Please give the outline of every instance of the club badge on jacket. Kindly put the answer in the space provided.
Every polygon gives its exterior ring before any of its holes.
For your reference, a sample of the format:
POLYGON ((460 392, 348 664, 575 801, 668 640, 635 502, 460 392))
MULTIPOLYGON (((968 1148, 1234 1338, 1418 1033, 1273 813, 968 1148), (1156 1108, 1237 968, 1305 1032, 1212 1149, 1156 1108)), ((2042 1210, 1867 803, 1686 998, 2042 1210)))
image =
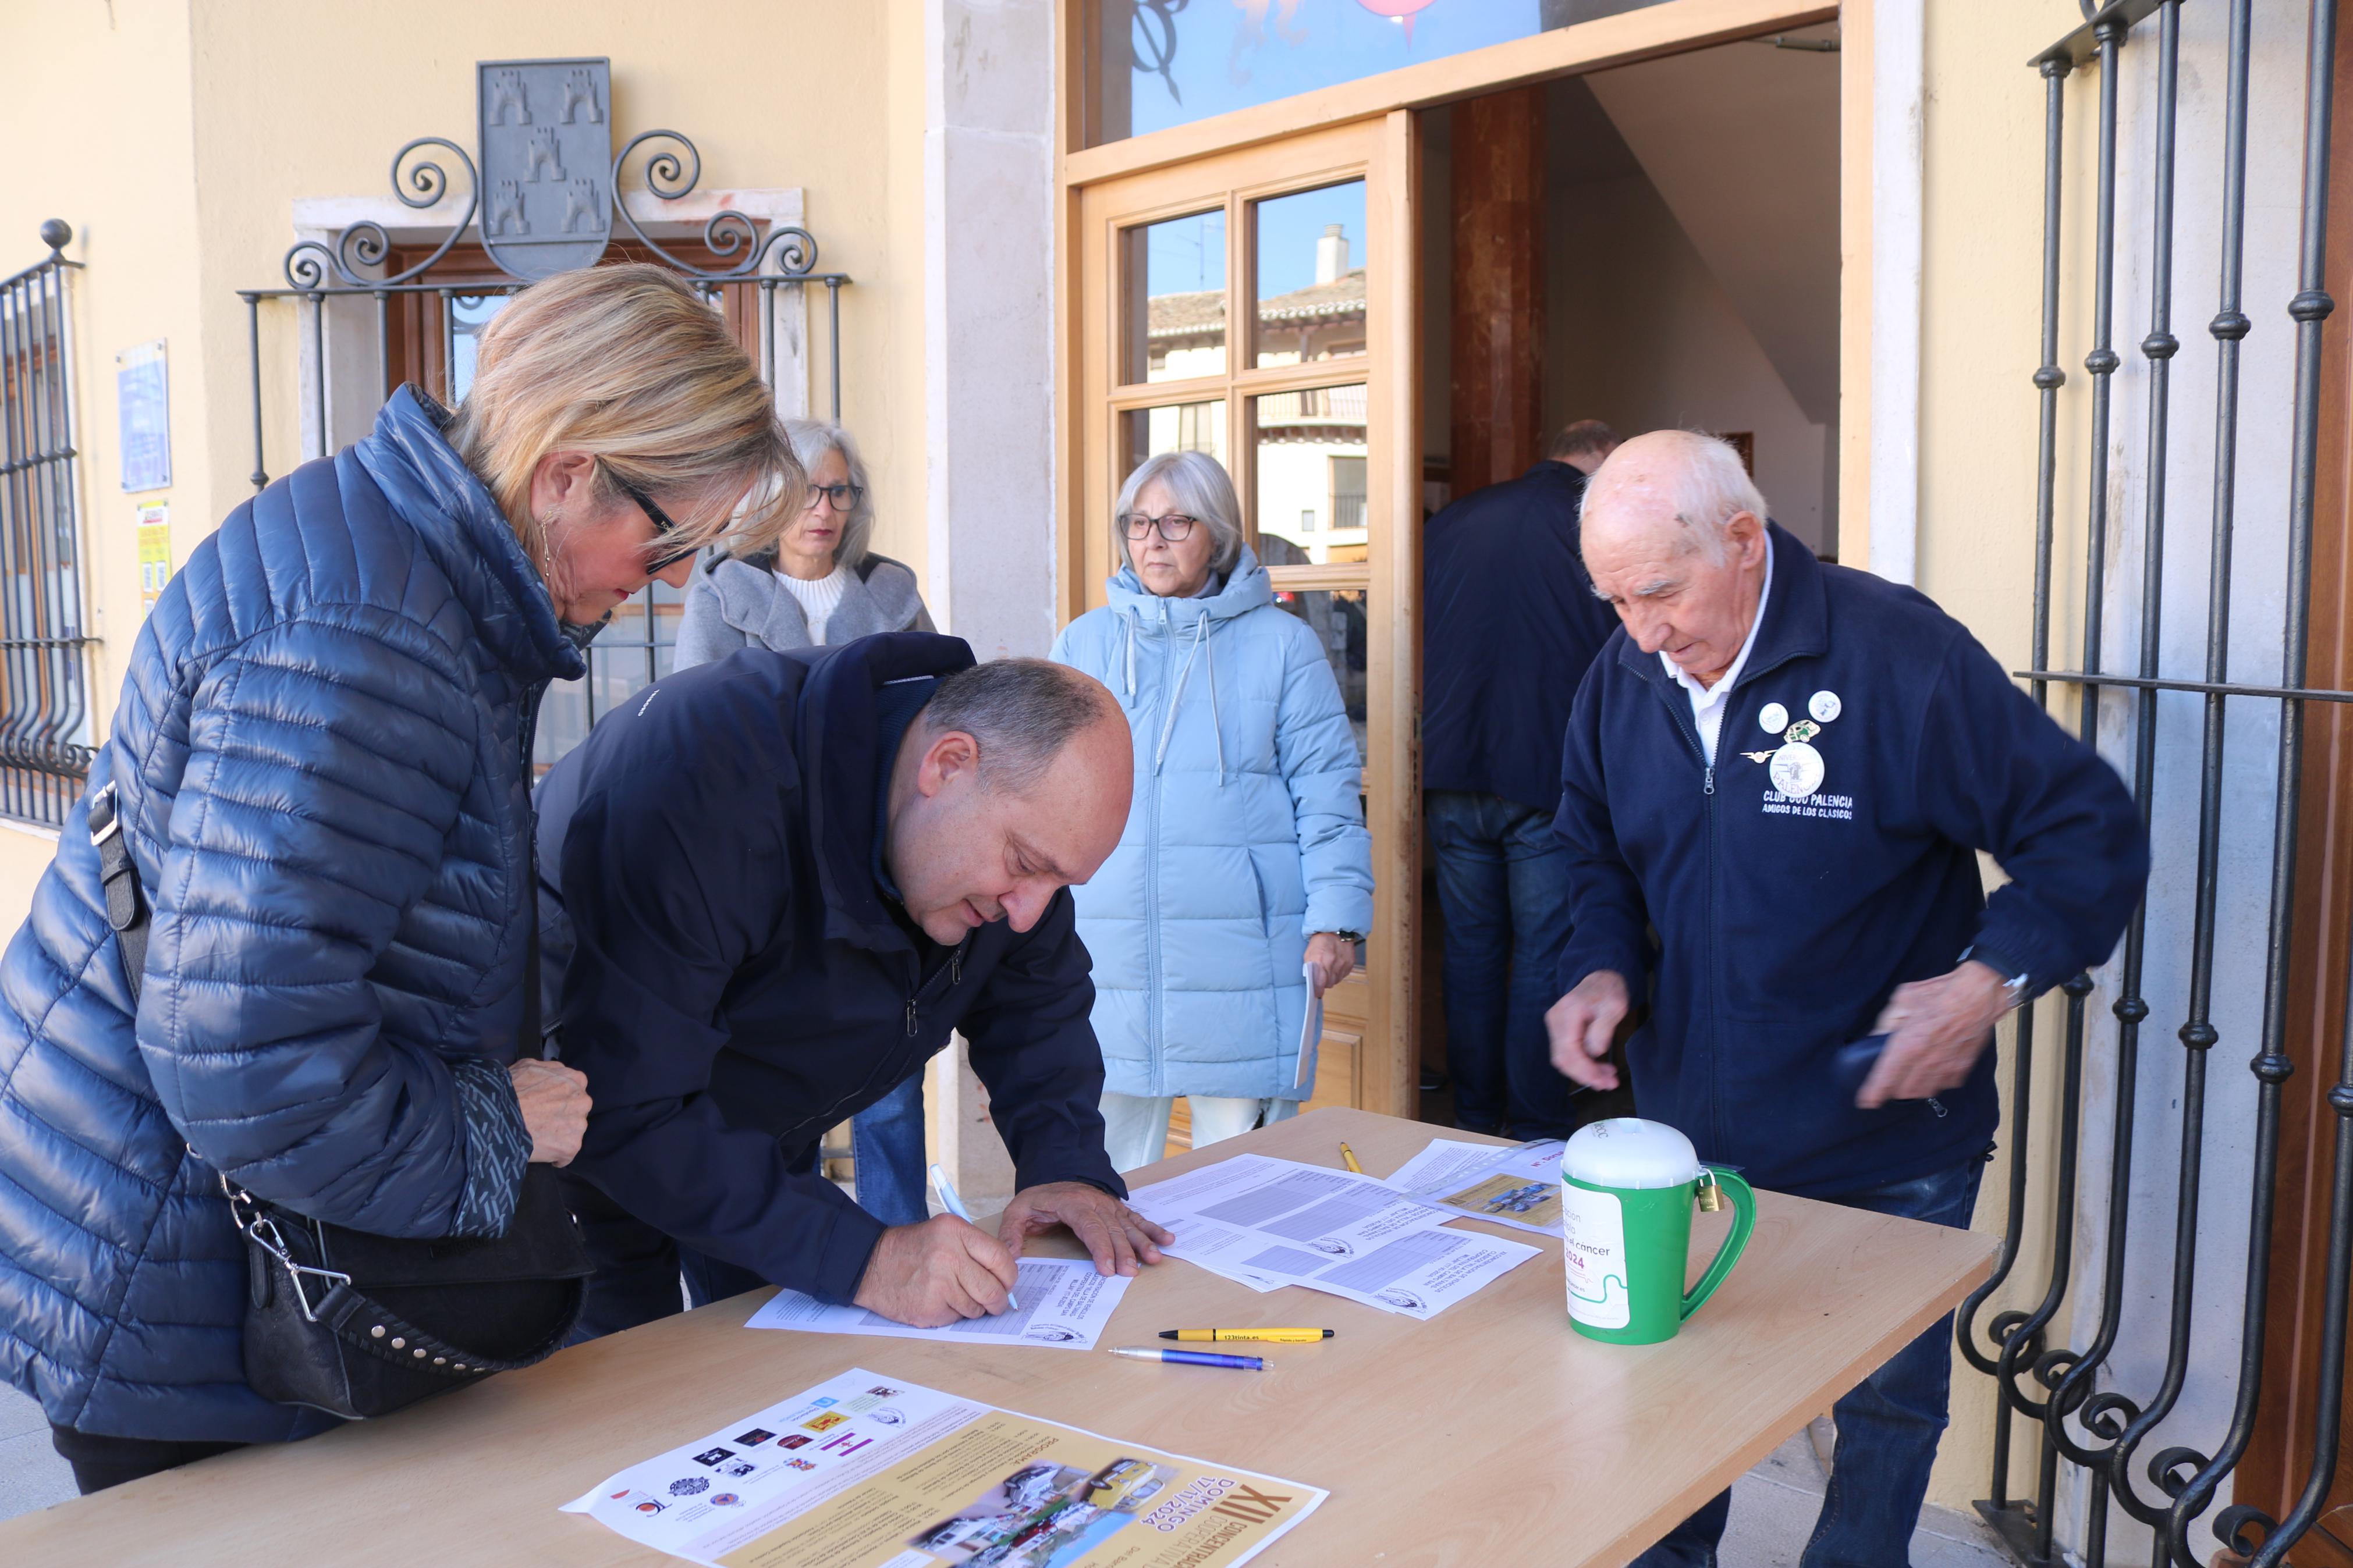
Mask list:
POLYGON ((1821 726, 1834 721, 1843 710, 1837 693, 1824 689, 1810 696, 1807 707, 1811 719, 1791 721, 1787 709, 1780 702, 1768 702, 1759 710, 1759 725, 1768 732, 1780 731, 1783 743, 1777 749, 1742 752, 1751 761, 1767 764, 1773 787, 1785 797, 1800 798, 1813 795, 1825 781, 1824 757, 1810 742, 1821 732, 1821 726))

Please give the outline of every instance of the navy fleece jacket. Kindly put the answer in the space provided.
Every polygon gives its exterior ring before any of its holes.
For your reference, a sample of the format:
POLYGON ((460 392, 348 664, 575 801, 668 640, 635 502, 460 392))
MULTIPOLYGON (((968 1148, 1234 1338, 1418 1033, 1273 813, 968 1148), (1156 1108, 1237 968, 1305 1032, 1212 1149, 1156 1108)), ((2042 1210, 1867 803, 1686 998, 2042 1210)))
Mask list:
POLYGON ((1617 970, 1638 999, 1645 975, 1655 979, 1651 1016, 1628 1047, 1638 1112, 1683 1130, 1706 1159, 1740 1167, 1753 1183, 1805 1195, 1835 1195, 1913 1178, 1955 1164, 1989 1143, 1999 1117, 1991 1048, 1962 1087, 1934 1099, 1860 1110, 1831 1068, 1839 1047, 1865 1036, 1896 984, 1946 973, 1967 953, 2039 992, 2105 959, 2142 894, 2149 864, 2146 828, 2116 772, 2032 704, 1968 631, 1917 592, 1817 560, 1778 527, 1771 528, 1774 580, 1755 647, 1730 696, 1715 765, 1705 763, 1685 691, 1620 631, 1605 647, 1581 686, 1567 732, 1557 831, 1573 856, 1574 928, 1558 976, 1564 993, 1593 971, 1617 970), (1775 790, 1769 759, 1796 722, 1815 722, 1820 785, 1801 798, 1775 790), (1977 851, 1988 852, 2011 879, 1987 900, 1977 851))

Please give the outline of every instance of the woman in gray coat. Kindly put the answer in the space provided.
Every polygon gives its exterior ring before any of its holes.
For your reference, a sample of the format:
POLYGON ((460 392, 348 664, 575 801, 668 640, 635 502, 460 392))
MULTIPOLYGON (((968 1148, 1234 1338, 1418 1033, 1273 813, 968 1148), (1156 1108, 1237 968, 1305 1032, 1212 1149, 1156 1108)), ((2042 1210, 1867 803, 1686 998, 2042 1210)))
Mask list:
MULTIPOLYGON (((778 650, 841 644, 876 633, 935 630, 910 567, 870 550, 873 521, 866 470, 850 434, 838 425, 812 419, 785 420, 785 431, 808 475, 807 500, 772 551, 737 560, 719 551, 707 553, 691 574, 676 645, 675 666, 681 668, 719 659, 749 646, 778 650)), ((917 1225, 930 1216, 925 1196, 923 1084, 918 1075, 853 1120, 853 1156, 859 1205, 888 1226, 917 1225)))
POLYGON ((749 645, 778 650, 839 644, 881 632, 935 630, 911 568, 869 549, 874 521, 865 467, 850 434, 838 424, 791 418, 783 424, 795 450, 808 467, 807 500, 772 552, 736 559, 718 551, 706 554, 691 576, 676 645, 676 668, 717 660, 749 645))

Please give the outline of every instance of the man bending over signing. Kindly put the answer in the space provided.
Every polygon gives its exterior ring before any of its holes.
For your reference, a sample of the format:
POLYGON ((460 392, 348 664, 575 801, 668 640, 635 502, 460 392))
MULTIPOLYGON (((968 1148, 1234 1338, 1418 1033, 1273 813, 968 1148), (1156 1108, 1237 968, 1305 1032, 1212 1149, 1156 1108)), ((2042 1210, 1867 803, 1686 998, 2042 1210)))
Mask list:
POLYGON ((596 1265, 582 1334, 607 1333, 679 1310, 681 1271, 696 1305, 773 1282, 924 1328, 1005 1310, 1024 1238, 1063 1223, 1084 1243, 1103 1273, 1134 1274, 1169 1236, 1131 1210, 1103 1148, 1101 1056, 1088 1020, 1093 994, 1067 886, 1090 877, 1115 846, 1129 813, 1131 744, 1118 705, 1092 679, 1039 659, 976 665, 961 639, 902 633, 789 654, 754 648, 671 676, 608 715, 542 784, 539 853, 554 1019, 563 1058, 594 1085, 595 1110, 568 1184, 596 1265), (920 1071, 960 1029, 1016 1164, 1018 1191, 994 1237, 949 1215, 886 1229, 817 1169, 819 1136, 920 1071))

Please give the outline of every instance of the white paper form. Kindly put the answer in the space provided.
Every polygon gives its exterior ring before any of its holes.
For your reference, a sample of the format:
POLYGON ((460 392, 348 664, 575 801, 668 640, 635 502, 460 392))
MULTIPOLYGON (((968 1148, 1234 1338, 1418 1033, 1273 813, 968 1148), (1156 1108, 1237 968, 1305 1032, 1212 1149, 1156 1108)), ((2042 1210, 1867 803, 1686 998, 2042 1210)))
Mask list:
POLYGON ((1451 1216, 1466 1216, 1557 1237, 1564 1234, 1558 1186, 1564 1142, 1547 1139, 1508 1147, 1436 1139, 1385 1181, 1385 1185, 1451 1216))
POLYGON ((800 1292, 785 1289, 756 1310, 746 1324, 747 1328, 880 1336, 979 1344, 1016 1344, 1092 1351, 1131 1281, 1124 1277, 1098 1275, 1092 1261, 1054 1258, 1025 1258, 1018 1260, 1018 1279, 1014 1292, 1021 1303, 1020 1309, 932 1329, 913 1328, 856 1306, 831 1306, 800 1292))
POLYGON ((1237 1568, 1311 1513, 1329 1495, 1324 1490, 1063 1426, 855 1367, 787 1399, 620 1471, 563 1507, 649 1548, 716 1568, 788 1563, 796 1568, 1237 1568))
POLYGON ((1251 1154, 1242 1154, 1132 1192, 1129 1205, 1171 1231, 1176 1240, 1164 1250, 1258 1289, 1269 1284, 1297 1284, 1426 1321, 1537 1254, 1538 1249, 1514 1241, 1444 1229, 1441 1215, 1365 1176, 1251 1154))

